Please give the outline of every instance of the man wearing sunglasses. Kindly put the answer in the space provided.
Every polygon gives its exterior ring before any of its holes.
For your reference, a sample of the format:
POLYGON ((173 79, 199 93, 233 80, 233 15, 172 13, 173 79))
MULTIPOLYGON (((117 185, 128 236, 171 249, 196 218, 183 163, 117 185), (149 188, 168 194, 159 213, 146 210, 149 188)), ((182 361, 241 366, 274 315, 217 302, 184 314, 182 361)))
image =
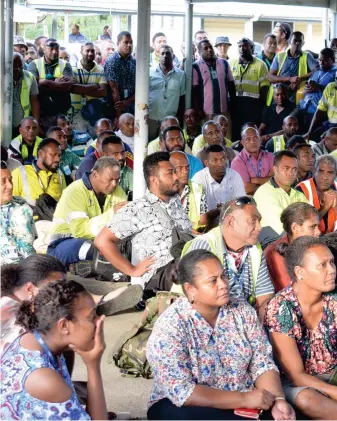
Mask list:
MULTIPOLYGON (((270 278, 262 248, 258 241, 258 238, 261 231, 261 216, 253 199, 247 196, 243 196, 225 202, 221 208, 220 219, 220 225, 212 230, 208 233, 198 236, 193 240, 186 244, 183 250, 182 255, 197 249, 204 249, 210 251, 217 256, 223 265, 225 275, 229 281, 230 293, 231 297, 244 297, 251 305, 255 307, 259 315, 260 320, 264 319, 265 307, 267 303, 274 294, 274 288, 270 278)), ((177 292, 181 292, 181 286, 173 286, 172 291, 177 292)))
POLYGON ((71 105, 70 91, 75 81, 70 63, 59 58, 59 45, 55 38, 48 38, 44 48, 44 56, 31 62, 28 69, 37 79, 39 87, 39 97, 41 112, 41 124, 43 129, 47 130, 50 126, 54 125, 55 116, 58 114, 66 114, 71 105))

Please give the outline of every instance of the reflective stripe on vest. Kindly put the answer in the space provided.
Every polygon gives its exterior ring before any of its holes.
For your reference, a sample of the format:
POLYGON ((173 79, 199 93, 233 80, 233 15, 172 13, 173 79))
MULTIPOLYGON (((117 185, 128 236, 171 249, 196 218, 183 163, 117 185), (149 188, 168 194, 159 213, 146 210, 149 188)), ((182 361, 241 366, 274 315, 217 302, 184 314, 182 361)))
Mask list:
MULTIPOLYGON (((259 242, 254 246, 250 247, 249 252, 251 261, 252 275, 252 292, 249 298, 248 297, 248 302, 253 305, 255 303, 256 295, 255 296, 256 289, 256 285, 262 257, 263 250, 259 242)), ((211 252, 218 257, 223 266, 224 262, 224 257, 222 251, 222 236, 220 227, 217 227, 197 238, 201 240, 207 241, 211 249, 211 252)), ((184 245, 181 257, 185 255, 191 246, 192 242, 196 240, 192 240, 184 245)))
POLYGON ((285 145, 284 136, 282 135, 280 136, 274 136, 273 138, 274 148, 274 152, 278 152, 284 150, 285 150, 285 145))
MULTIPOLYGON (((37 67, 39 75, 39 79, 45 79, 46 74, 45 73, 45 63, 44 56, 40 58, 35 60, 34 61, 37 67)), ((52 75, 56 78, 62 77, 63 76, 63 72, 65 68, 67 63, 65 60, 59 59, 59 63, 55 66, 54 75, 52 75)))
POLYGON ((189 181, 188 184, 190 189, 189 200, 189 218, 192 223, 192 228, 196 229, 200 226, 199 224, 200 220, 200 216, 201 200, 203 191, 203 187, 201 185, 189 181))
POLYGON ((23 72, 23 76, 21 88, 20 99, 21 106, 23 110, 24 114, 24 117, 28 117, 30 114, 31 109, 30 100, 30 94, 31 88, 33 81, 34 76, 29 72, 24 70, 23 72))
POLYGON ((29 205, 34 206, 36 205, 36 201, 32 199, 30 191, 30 189, 27 174, 25 168, 25 166, 20 166, 19 168, 21 175, 23 187, 23 191, 25 192, 25 199, 29 205))
MULTIPOLYGON (((301 57, 300 55, 298 71, 297 77, 301 77, 307 74, 308 72, 307 63, 307 59, 308 53, 303 51, 301 57)), ((287 58, 288 53, 288 49, 287 51, 277 53, 277 55, 279 66, 277 76, 279 76, 283 67, 284 64, 287 58)), ((268 94, 267 100, 267 104, 268 106, 272 104, 274 92, 273 85, 271 85, 268 94)))
MULTIPOLYGON (((19 143, 19 147, 18 152, 20 152, 23 160, 24 160, 29 157, 28 150, 28 149, 25 143, 22 143, 23 139, 21 134, 14 139, 12 140, 20 142, 19 143)), ((36 158, 38 155, 38 147, 42 140, 43 139, 37 136, 36 137, 36 138, 33 150, 33 156, 36 158)))

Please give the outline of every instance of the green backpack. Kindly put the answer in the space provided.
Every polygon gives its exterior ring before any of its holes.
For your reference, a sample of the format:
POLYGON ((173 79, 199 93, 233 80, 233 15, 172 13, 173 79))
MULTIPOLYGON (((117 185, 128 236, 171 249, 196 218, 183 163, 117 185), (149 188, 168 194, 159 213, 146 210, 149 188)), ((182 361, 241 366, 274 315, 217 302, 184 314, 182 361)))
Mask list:
POLYGON ((146 350, 147 342, 152 332, 154 324, 158 318, 177 298, 181 297, 180 294, 169 292, 159 292, 156 296, 147 301, 146 307, 138 324, 134 326, 131 330, 125 333, 118 339, 109 356, 109 363, 114 362, 120 369, 122 376, 137 377, 141 376, 148 379, 152 377, 152 371, 146 356, 146 350))

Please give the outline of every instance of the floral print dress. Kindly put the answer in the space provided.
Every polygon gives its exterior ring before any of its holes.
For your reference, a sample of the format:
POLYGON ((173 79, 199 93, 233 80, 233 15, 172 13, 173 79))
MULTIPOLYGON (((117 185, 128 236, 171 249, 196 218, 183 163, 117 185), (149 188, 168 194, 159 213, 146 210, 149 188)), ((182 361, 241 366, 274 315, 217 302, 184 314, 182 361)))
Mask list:
POLYGON ((292 284, 278 293, 269 303, 266 311, 265 320, 265 324, 269 332, 274 332, 286 335, 291 338, 295 339, 307 374, 314 375, 330 374, 337 365, 337 290, 332 292, 323 294, 323 315, 321 321, 313 330, 306 327, 301 308, 292 284))

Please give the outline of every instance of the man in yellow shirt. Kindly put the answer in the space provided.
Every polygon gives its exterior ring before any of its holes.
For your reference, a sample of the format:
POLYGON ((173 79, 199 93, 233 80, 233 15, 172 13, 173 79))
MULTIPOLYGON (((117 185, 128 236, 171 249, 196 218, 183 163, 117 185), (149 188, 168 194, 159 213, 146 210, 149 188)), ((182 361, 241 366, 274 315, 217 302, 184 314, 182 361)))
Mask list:
POLYGON ((60 199, 63 190, 66 186, 65 178, 59 167, 61 156, 61 151, 59 143, 54 139, 49 138, 42 140, 38 147, 38 155, 37 160, 30 165, 25 165, 18 168, 12 172, 13 188, 13 195, 22 197, 32 206, 36 206, 36 200, 43 194, 47 194, 57 201, 60 199))

